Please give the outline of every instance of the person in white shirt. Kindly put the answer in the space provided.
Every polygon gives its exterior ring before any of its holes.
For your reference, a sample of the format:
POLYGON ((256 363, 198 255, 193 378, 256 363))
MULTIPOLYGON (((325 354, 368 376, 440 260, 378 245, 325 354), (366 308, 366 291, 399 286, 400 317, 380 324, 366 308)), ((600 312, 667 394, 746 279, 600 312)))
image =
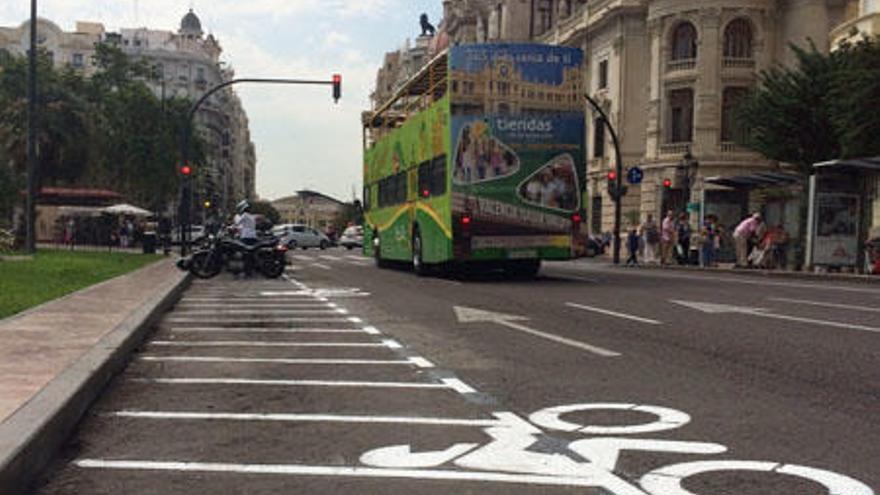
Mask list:
POLYGON ((234 221, 238 231, 238 238, 244 243, 250 245, 255 244, 257 240, 256 223, 256 218, 250 212, 250 205, 247 200, 243 200, 236 205, 237 214, 234 221))

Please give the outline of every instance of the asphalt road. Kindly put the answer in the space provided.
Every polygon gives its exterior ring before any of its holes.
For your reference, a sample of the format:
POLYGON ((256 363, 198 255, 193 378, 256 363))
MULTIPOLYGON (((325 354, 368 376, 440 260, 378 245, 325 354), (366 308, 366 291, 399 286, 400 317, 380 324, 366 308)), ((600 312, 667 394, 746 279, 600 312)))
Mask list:
POLYGON ((489 276, 474 278, 419 278, 404 270, 382 270, 348 250, 293 252, 287 279, 278 281, 218 279, 195 284, 93 409, 36 494, 329 493, 565 493, 630 495, 797 494, 872 495, 880 490, 880 289, 869 285, 616 268, 588 262, 547 264, 536 281, 520 282, 489 276))

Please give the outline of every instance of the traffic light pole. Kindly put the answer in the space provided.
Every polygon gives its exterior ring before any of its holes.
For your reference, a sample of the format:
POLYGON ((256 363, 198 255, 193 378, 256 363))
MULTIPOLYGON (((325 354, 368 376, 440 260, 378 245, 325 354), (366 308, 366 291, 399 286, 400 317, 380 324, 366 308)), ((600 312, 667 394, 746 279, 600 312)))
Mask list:
POLYGON ((618 137, 606 114, 598 103, 591 97, 588 94, 584 93, 585 98, 600 116, 604 124, 610 133, 615 151, 616 167, 616 182, 615 193, 613 197, 615 203, 613 237, 613 264, 620 264, 621 238, 620 234, 622 215, 621 206, 621 202, 623 187, 622 181, 623 175, 623 162, 618 137))
MULTIPOLYGON (((181 156, 185 165, 189 164, 190 133, 195 114, 203 103, 211 96, 222 89, 235 84, 244 83, 278 84, 297 85, 328 85, 333 87, 333 98, 337 102, 341 95, 341 76, 335 74, 331 80, 280 79, 276 78, 249 78, 233 79, 216 85, 203 94, 193 105, 190 109, 183 130, 183 138, 181 142, 181 156)), ((185 176, 181 194, 181 213, 183 218, 181 224, 181 256, 187 256, 190 246, 190 231, 191 213, 193 198, 193 191, 192 180, 190 176, 185 176)))
POLYGON ((31 0, 30 37, 30 46, 28 57, 27 113, 28 119, 27 150, 27 186, 25 208, 25 250, 29 255, 36 252, 36 224, 37 156, 37 107, 36 103, 37 91, 37 0, 31 0))

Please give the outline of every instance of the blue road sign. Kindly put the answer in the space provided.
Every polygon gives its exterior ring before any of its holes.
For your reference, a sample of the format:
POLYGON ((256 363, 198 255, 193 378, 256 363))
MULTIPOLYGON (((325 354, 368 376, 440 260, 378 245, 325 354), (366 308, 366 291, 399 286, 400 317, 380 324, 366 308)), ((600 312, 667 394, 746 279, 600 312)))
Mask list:
POLYGON ((632 167, 627 170, 627 179, 630 184, 636 185, 641 183, 643 179, 644 173, 642 169, 638 167, 632 167))

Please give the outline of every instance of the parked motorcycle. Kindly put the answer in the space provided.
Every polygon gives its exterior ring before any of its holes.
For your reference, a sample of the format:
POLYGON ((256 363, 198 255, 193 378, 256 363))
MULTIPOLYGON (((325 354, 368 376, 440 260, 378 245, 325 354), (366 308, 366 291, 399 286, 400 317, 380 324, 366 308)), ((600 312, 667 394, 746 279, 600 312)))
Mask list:
POLYGON ((246 244, 226 234, 219 234, 209 236, 193 253, 190 257, 181 259, 178 263, 178 268, 189 271, 196 277, 206 279, 215 277, 225 269, 229 272, 236 274, 247 272, 249 263, 251 269, 259 272, 268 278, 278 278, 283 274, 286 263, 285 255, 288 249, 278 238, 271 236, 261 238, 253 245, 246 244))

